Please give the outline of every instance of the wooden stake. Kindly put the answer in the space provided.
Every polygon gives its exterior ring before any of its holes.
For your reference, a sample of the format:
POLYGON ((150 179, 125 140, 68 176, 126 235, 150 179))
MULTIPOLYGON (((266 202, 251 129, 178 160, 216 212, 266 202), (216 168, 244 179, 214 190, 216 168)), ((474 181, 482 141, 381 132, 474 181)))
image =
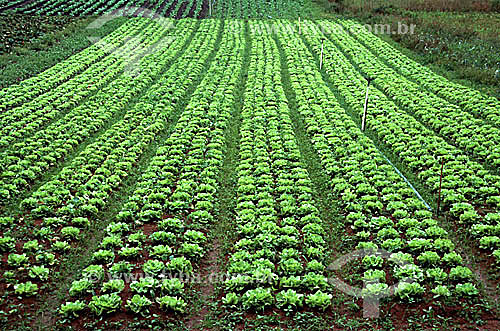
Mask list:
POLYGON ((212 0, 209 0, 209 15, 211 18, 212 14, 212 0))
POLYGON ((300 15, 298 18, 298 31, 300 36, 301 32, 301 25, 300 22, 301 24, 300 19, 300 15))
POLYGON ((368 103, 369 87, 372 79, 368 77, 367 82, 368 80, 367 86, 365 98, 364 109, 361 126, 361 130, 364 131, 365 131, 366 125, 367 111, 368 103))
POLYGON ((440 208, 441 191, 442 187, 443 172, 444 166, 444 157, 442 160, 440 176, 440 181, 438 195, 437 208, 436 215, 439 216, 440 208))
POLYGON ((320 64, 320 70, 322 69, 323 59, 323 45, 324 41, 322 38, 321 45, 321 49, 320 64))

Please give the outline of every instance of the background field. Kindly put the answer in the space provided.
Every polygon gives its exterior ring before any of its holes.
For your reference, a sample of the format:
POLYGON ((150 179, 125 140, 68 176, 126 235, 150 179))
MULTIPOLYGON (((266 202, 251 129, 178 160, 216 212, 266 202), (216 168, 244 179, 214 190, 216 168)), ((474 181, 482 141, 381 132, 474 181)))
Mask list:
POLYGON ((398 21, 403 21, 409 24, 414 24, 418 27, 415 34, 384 36, 389 40, 393 40, 398 43, 404 48, 415 51, 407 54, 415 57, 419 62, 429 65, 435 70, 451 79, 458 79, 463 84, 472 84, 475 88, 480 89, 495 96, 500 97, 499 83, 500 79, 498 50, 500 46, 500 3, 496 1, 434 1, 403 0, 385 1, 357 1, 319 1, 331 13, 338 13, 356 18, 364 22, 372 24, 381 23, 396 25, 398 21))

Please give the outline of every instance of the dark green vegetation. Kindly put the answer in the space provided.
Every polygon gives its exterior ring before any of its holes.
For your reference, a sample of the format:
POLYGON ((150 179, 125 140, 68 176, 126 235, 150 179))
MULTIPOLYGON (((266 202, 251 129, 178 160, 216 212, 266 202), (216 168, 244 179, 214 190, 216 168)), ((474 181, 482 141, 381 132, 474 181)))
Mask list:
MULTIPOLYGON (((45 18, 60 23, 37 30, 38 20, 23 34, 26 45, 13 47, 5 59, 0 100, 0 328, 12 330, 52 329, 61 330, 429 330, 500 329, 497 285, 500 274, 500 101, 476 90, 491 88, 474 80, 462 86, 415 62, 432 60, 404 49, 396 40, 386 42, 369 33, 347 33, 358 21, 320 10, 318 3, 303 1, 226 1, 214 5, 212 18, 199 20, 190 17, 208 17, 206 3, 194 1, 141 1, 137 17, 112 20, 98 30, 85 29, 94 18, 45 18), (368 76, 371 80, 366 130, 360 130, 368 76), (152 20, 148 7, 172 18, 171 25, 152 20), (373 311, 373 299, 379 300, 379 318, 366 318, 373 311), (339 287, 339 282, 361 289, 356 295, 339 287), (89 45, 88 36, 103 37, 97 44, 89 45), (329 33, 334 25, 343 29, 340 33, 329 33), (436 210, 441 185, 441 211, 436 210), (444 163, 442 185, 439 171, 444 163)), ((438 29, 445 31, 452 24, 462 24, 472 14, 479 23, 468 34, 494 41, 494 23, 491 2, 449 1, 441 8, 421 0, 404 11, 429 20, 445 15, 438 29), (442 10, 465 12, 453 15, 442 10)), ((0 8, 13 8, 18 12, 95 14, 122 6, 120 2, 38 1, 15 4, 15 0, 0 0, 0 8)), ((392 2, 384 9, 370 1, 363 23, 403 15, 402 2, 392 2)), ((360 9, 352 2, 334 8, 360 16, 360 9)), ((431 66, 448 78, 447 62, 431 66)), ((478 63, 493 59, 487 52, 478 63)), ((428 22, 429 31, 438 27, 428 22)))
POLYGON ((110 22, 99 29, 85 29, 93 19, 87 18, 79 18, 64 16, 34 16, 18 14, 1 14, 0 18, 2 45, 0 52, 0 88, 22 81, 60 62, 92 44, 88 37, 102 37, 119 27, 124 20, 117 19, 110 22))
POLYGON ((416 34, 411 34, 383 36, 386 40, 395 42, 402 52, 429 66, 438 73, 466 85, 470 85, 485 92, 500 98, 500 4, 497 0, 471 1, 434 1, 402 0, 380 1, 376 0, 364 1, 333 0, 319 2, 332 13, 338 13, 358 19, 363 23, 372 24, 389 24, 395 28, 399 22, 416 25, 416 34))
MULTIPOLYGON (((75 18, 64 16, 37 16, 33 17, 21 14, 10 14, 2 13, 0 16, 0 31, 2 31, 0 38, 0 55, 13 52, 15 47, 19 47, 18 51, 21 51, 24 46, 43 36, 48 32, 52 32, 58 30, 63 30, 68 24, 74 22, 75 18)), ((49 43, 45 44, 40 44, 38 50, 44 49, 53 46, 52 44, 49 43)))

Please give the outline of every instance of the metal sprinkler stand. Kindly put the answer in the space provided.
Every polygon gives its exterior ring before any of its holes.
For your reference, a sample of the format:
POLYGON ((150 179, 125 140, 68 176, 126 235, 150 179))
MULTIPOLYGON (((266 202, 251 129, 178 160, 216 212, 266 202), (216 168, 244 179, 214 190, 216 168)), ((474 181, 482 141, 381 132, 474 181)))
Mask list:
POLYGON ((321 41, 321 48, 320 63, 320 70, 322 69, 323 61, 324 45, 324 38, 322 38, 321 41))
POLYGON ((436 212, 436 216, 439 216, 440 210, 441 195, 442 185, 443 174, 444 164, 445 161, 443 157, 442 159, 440 175, 440 181, 438 195, 437 208, 436 212))
POLYGON ((367 77, 367 86, 365 98, 364 109, 361 126, 361 131, 365 131, 366 127, 367 110, 368 104, 369 87, 371 82, 373 81, 373 78, 369 77, 367 77))
POLYGON ((215 0, 209 0, 209 15, 211 18, 212 14, 212 7, 214 3, 215 5, 215 0))

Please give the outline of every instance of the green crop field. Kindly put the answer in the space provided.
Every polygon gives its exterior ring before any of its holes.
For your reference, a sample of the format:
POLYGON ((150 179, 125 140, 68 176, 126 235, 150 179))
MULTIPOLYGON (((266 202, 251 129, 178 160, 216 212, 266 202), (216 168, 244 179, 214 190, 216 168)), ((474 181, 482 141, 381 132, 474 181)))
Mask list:
MULTIPOLYGON (((500 100, 440 75, 348 17, 321 14, 322 7, 307 0, 238 1, 164 0, 130 2, 126 0, 0 0, 1 15, 65 16, 71 21, 82 19, 66 37, 77 42, 73 47, 56 43, 62 53, 51 56, 51 48, 43 50, 39 69, 31 68, 18 80, 5 78, 0 94, 0 329, 9 330, 499 330, 500 230, 500 100)), ((2 64, 10 74, 26 64, 2 64)))

